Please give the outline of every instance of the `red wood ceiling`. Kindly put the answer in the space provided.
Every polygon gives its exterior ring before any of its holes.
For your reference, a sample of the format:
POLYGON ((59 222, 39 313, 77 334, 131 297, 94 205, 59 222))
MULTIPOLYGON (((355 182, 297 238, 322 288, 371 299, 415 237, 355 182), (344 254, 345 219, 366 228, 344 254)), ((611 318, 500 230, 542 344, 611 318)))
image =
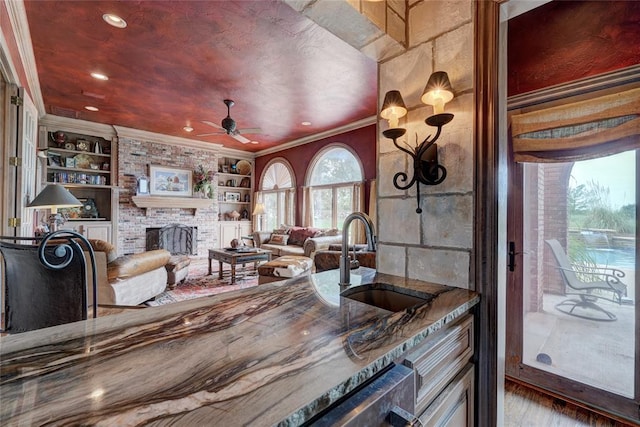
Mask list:
POLYGON ((227 147, 255 151, 347 124, 376 114, 377 96, 377 67, 375 62, 280 1, 38 1, 26 0, 25 5, 43 99, 48 113, 74 116, 80 119, 223 144, 227 147), (200 138, 195 135, 216 130, 200 122, 208 120, 219 124, 226 115, 225 98, 233 99, 236 104, 230 111, 239 128, 261 127, 262 134, 244 135, 261 143, 257 145, 241 144, 226 134, 200 138), (102 20, 103 13, 114 13, 125 19, 128 25, 124 30, 111 27, 102 20), (96 71, 109 75, 109 81, 99 81, 89 76, 96 71), (100 112, 85 111, 86 104, 98 107, 100 112), (187 124, 195 130, 190 134, 181 129, 187 124), (310 121, 312 126, 302 126, 303 121, 310 121))

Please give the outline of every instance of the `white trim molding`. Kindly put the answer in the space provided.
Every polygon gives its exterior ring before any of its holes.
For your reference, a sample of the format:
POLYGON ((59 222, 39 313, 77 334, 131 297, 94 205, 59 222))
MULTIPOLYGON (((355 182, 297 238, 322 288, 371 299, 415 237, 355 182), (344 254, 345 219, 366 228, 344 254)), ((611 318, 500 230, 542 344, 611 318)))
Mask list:
POLYGON ((113 126, 99 123, 70 118, 48 114, 46 114, 40 119, 39 124, 45 126, 50 130, 63 130, 69 132, 99 136, 109 140, 116 136, 116 133, 113 126))
POLYGON ((0 72, 6 79, 7 83, 18 84, 18 77, 15 65, 12 60, 8 53, 9 52, 8 45, 3 33, 0 31, 0 72))
POLYGON ((113 126, 116 134, 119 138, 124 137, 163 144, 167 144, 176 146, 214 151, 219 152, 223 147, 221 144, 211 143, 172 136, 141 130, 114 125, 113 126))
POLYGON ((44 116, 46 112, 39 81, 36 63, 25 9, 23 1, 6 1, 5 3, 20 56, 27 80, 25 83, 28 87, 31 96, 40 116, 44 116))
POLYGON ((377 116, 370 116, 347 125, 336 128, 298 139, 256 152, 255 155, 257 157, 282 151, 291 148, 313 142, 322 139, 327 138, 361 128, 377 123, 377 116))

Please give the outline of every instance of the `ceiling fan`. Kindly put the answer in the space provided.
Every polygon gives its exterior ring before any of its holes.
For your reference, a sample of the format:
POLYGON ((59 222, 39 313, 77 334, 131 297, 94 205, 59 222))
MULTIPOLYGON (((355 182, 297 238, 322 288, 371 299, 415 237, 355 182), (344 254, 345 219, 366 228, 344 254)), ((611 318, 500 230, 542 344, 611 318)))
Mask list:
POLYGON ((238 141, 244 144, 250 143, 254 144, 258 144, 258 141, 250 140, 240 134, 243 133, 249 133, 254 134, 262 132, 260 128, 237 129, 235 120, 230 117, 230 108, 235 104, 233 100, 225 99, 224 102, 227 107, 227 116, 221 121, 221 126, 210 121, 203 120, 202 123, 206 124, 220 130, 216 132, 196 135, 200 137, 213 135, 224 134, 229 135, 238 141))

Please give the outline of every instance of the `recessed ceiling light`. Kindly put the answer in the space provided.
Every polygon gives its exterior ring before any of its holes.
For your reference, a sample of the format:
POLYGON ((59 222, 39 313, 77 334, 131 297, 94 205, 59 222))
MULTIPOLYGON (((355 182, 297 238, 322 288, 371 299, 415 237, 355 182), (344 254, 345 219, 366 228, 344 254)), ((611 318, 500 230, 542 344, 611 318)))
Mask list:
POLYGON ((110 25, 111 25, 118 28, 125 28, 127 25, 126 21, 122 18, 114 14, 107 13, 102 16, 103 20, 110 25))
POLYGON ((104 74, 96 72, 92 72, 90 75, 94 78, 100 80, 106 81, 109 80, 109 77, 104 74))
POLYGON ((190 126, 185 126, 184 125, 183 130, 187 132, 192 132, 194 129, 190 126))
POLYGON ((301 125, 306 126, 310 126, 311 124, 312 123, 308 121, 305 121, 301 122, 301 125))
POLYGON ((259 144, 259 142, 254 140, 250 141, 251 144, 259 144))
POLYGON ((95 112, 100 110, 97 107, 93 106, 85 106, 84 108, 89 111, 95 112))

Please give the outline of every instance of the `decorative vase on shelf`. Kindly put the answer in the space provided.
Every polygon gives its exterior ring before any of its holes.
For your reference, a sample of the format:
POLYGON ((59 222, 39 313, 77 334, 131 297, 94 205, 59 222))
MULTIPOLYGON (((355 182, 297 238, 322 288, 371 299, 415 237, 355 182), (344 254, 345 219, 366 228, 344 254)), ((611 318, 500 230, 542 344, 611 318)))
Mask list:
POLYGON ((199 198, 205 199, 210 198, 208 199, 212 198, 212 188, 210 184, 203 184, 200 186, 199 193, 198 191, 199 198))

